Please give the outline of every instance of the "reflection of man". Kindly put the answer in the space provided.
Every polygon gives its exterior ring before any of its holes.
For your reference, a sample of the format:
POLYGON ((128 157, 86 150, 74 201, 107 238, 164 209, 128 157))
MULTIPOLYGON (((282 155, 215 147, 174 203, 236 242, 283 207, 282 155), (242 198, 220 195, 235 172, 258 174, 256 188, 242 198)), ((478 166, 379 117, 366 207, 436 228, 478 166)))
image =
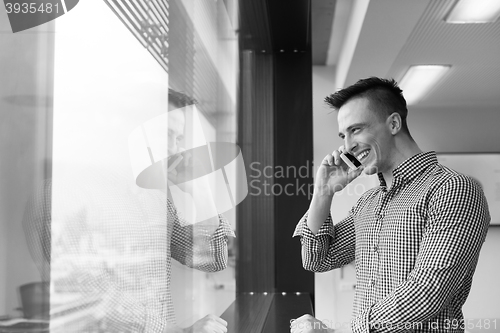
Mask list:
MULTIPOLYGON (((175 203, 184 206, 185 210, 194 209, 197 219, 194 221, 203 221, 206 227, 213 226, 218 226, 218 216, 210 188, 206 179, 202 177, 197 178, 196 182, 189 181, 197 174, 205 174, 204 169, 210 166, 203 163, 210 163, 210 161, 206 161, 200 156, 181 147, 181 143, 184 139, 184 133, 186 122, 186 117, 183 108, 195 103, 183 94, 170 90, 169 95, 168 130, 168 161, 164 168, 167 169, 168 179, 168 189, 169 198, 175 203), (192 207, 187 207, 186 203, 180 193, 170 193, 173 184, 191 197, 193 201, 192 207)), ((175 207, 179 210, 181 207, 175 207)), ((193 212, 185 212, 188 214, 193 212)))
MULTIPOLYGON (((216 271, 224 269, 227 264, 227 236, 235 236, 225 220, 219 215, 215 214, 215 217, 206 219, 192 227, 180 227, 183 223, 179 219, 176 208, 171 200, 171 192, 166 203, 169 211, 168 220, 174 222, 173 240, 171 249, 172 257, 185 265, 207 271, 216 271), (203 263, 203 257, 197 259, 198 253, 202 254, 212 252, 213 257, 203 263), (188 245, 182 241, 185 239, 189 239, 190 235, 179 235, 183 232, 193 233, 193 243, 188 245), (195 248, 201 246, 208 247, 202 251, 195 248), (198 262, 192 263, 191 258, 198 262), (189 252, 185 255, 186 247, 189 252)), ((198 187, 194 188, 190 182, 182 182, 188 179, 192 172, 191 168, 203 168, 190 154, 181 154, 181 160, 176 167, 167 167, 169 184, 175 183, 182 190, 191 196, 198 214, 215 211, 215 206, 207 184, 202 182, 197 183, 198 187)), ((169 134, 168 147, 169 155, 176 159, 183 150, 180 146, 180 142, 184 138, 185 116, 181 108, 192 104, 195 102, 183 94, 169 90, 169 123, 168 128, 169 134)), ((183 330, 186 332, 226 332, 227 323, 222 319, 212 315, 208 315, 195 323, 192 327, 183 330)))
MULTIPOLYGON (((422 152, 411 136, 406 123, 407 107, 401 91, 394 81, 368 78, 326 97, 326 102, 338 112, 339 134, 345 145, 326 156, 318 170, 315 181, 315 190, 309 210, 299 222, 294 235, 300 235, 304 268, 318 272, 327 271, 355 261, 357 279, 353 311, 352 332, 443 332, 448 331, 463 332, 463 325, 453 326, 453 323, 463 323, 462 307, 469 293, 481 246, 485 239, 490 218, 486 201, 482 190, 470 177, 462 175, 439 164, 434 152, 422 152), (335 194, 363 172, 378 175, 381 185, 364 193, 345 219, 334 225, 330 215, 331 204, 335 210, 335 194), (348 169, 340 157, 341 152, 351 152, 363 163, 359 170, 348 169)), ((291 332, 312 332, 327 331, 326 325, 307 314, 292 323, 291 332)))
MULTIPOLYGON (((164 192, 153 190, 145 190, 131 184, 130 179, 112 170, 82 168, 79 172, 69 168, 65 174, 56 173, 29 201, 23 223, 32 255, 46 278, 50 272, 55 291, 50 303, 56 304, 59 296, 81 294, 82 298, 93 299, 98 296, 100 301, 89 318, 94 318, 97 322, 89 322, 84 331, 129 332, 226 332, 226 321, 209 314, 186 329, 176 326, 171 291, 171 265, 172 258, 187 266, 208 272, 220 271, 227 266, 227 248, 228 236, 235 236, 226 220, 219 215, 197 224, 189 224, 164 192)), ((191 102, 186 96, 170 92, 170 108, 180 108, 191 102)), ((201 201, 199 208, 211 203, 203 202, 206 194, 198 190, 178 186, 192 194, 194 201, 201 201)), ((177 140, 182 135, 183 117, 181 113, 177 115, 179 122, 177 127, 173 126, 171 134, 177 140)), ((168 178, 183 177, 182 173, 170 170, 168 178)), ((75 331, 62 324, 59 331, 75 331)), ((189 165, 188 157, 183 165, 189 165)), ((179 149, 173 145, 171 149, 179 149)))

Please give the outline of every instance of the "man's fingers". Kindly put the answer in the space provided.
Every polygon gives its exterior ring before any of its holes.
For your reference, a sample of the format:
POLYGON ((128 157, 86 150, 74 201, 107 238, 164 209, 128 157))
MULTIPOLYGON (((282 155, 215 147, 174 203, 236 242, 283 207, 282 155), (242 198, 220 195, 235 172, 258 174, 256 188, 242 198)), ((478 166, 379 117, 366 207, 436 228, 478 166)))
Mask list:
POLYGON ((227 322, 223 319, 219 317, 215 316, 215 318, 214 318, 217 322, 223 324, 221 325, 227 326, 227 322))
POLYGON ((356 178, 361 175, 362 171, 364 170, 364 166, 362 164, 361 166, 356 169, 357 170, 352 170, 350 169, 348 173, 349 177, 349 181, 351 181, 355 179, 356 178))
POLYGON ((331 154, 333 154, 334 162, 335 160, 335 165, 340 165, 341 163, 340 153, 342 153, 338 150, 336 150, 331 154))
POLYGON ((290 322, 292 323, 291 324, 290 333, 295 333, 306 332, 311 324, 307 323, 312 323, 314 319, 314 317, 309 314, 305 314, 290 322))
POLYGON ((173 174, 169 172, 167 175, 168 184, 170 185, 175 184, 173 185, 177 184, 177 175, 173 174))
POLYGON ((333 156, 331 154, 327 154, 329 155, 326 155, 322 162, 323 166, 324 165, 330 166, 333 165, 333 156))
POLYGON ((308 314, 305 314, 300 317, 297 318, 291 322, 292 327, 293 326, 297 326, 301 323, 306 322, 311 318, 312 318, 312 316, 308 314))
POLYGON ((214 332, 221 333, 226 333, 227 331, 227 322, 223 319, 217 316, 210 314, 205 317, 209 320, 208 321, 210 326, 214 331, 214 332))
POLYGON ((305 314, 300 317, 295 320, 300 321, 315 318, 313 317, 309 314, 305 314))
POLYGON ((212 328, 214 332, 219 333, 227 333, 227 327, 219 323, 212 323, 212 328))
POLYGON ((329 154, 324 158, 323 163, 324 164, 326 165, 327 164, 331 166, 336 165, 341 165, 342 161, 340 157, 340 154, 344 152, 344 146, 340 146, 338 150, 334 150, 331 154, 329 154))
POLYGON ((225 333, 227 332, 227 328, 225 324, 224 326, 222 323, 214 321, 211 321, 210 325, 214 332, 221 333, 225 333))
POLYGON ((225 327, 227 326, 227 322, 223 319, 217 316, 210 314, 206 316, 206 317, 215 323, 216 323, 225 327))
POLYGON ((190 163, 192 159, 192 154, 188 152, 189 153, 184 153, 185 157, 184 160, 184 164, 182 165, 187 166, 190 164, 190 163))

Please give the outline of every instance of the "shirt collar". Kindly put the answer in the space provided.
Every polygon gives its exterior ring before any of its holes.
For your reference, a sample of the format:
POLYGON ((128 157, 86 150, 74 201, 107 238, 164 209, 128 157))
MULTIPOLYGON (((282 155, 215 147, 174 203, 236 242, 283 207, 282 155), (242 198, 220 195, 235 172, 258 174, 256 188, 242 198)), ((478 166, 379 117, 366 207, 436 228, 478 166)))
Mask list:
MULTIPOLYGON (((415 178, 430 166, 438 163, 437 157, 435 151, 431 151, 427 152, 424 152, 414 155, 406 160, 404 161, 393 170, 393 175, 395 179, 400 178, 407 181, 411 181, 415 178)), ((381 186, 386 186, 385 178, 384 180, 382 173, 378 174, 381 186)))

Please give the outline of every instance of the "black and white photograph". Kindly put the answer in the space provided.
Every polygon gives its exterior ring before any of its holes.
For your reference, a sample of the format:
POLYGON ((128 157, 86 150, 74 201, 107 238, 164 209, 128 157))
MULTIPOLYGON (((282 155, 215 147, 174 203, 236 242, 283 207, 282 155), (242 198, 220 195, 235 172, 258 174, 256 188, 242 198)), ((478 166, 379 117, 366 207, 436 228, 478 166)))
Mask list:
POLYGON ((500 46, 500 0, 4 0, 0 7, 0 333, 500 333, 500 46))

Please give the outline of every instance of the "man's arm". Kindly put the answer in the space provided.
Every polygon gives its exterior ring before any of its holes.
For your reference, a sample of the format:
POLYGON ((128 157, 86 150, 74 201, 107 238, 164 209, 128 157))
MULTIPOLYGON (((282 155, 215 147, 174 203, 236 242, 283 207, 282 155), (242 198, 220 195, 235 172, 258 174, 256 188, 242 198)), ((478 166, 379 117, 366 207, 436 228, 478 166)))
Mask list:
POLYGON ((304 269, 316 272, 324 272, 341 267, 353 261, 355 256, 355 238, 352 209, 348 217, 334 226, 331 217, 329 214, 321 227, 315 235, 310 229, 307 222, 309 213, 308 211, 299 222, 293 236, 300 236, 302 247, 302 260, 304 269))
POLYGON ((204 167, 201 161, 188 154, 183 158, 182 167, 168 171, 168 184, 177 186, 184 192, 191 196, 194 206, 197 223, 191 224, 185 221, 177 209, 176 204, 182 205, 186 203, 182 197, 178 203, 168 190, 167 215, 169 227, 173 227, 171 242, 171 256, 178 261, 186 266, 208 272, 220 271, 227 267, 228 247, 227 249, 228 237, 236 237, 227 221, 217 211, 211 189, 207 180, 203 177, 192 180, 194 174, 204 174, 204 167))
POLYGON ((334 226, 330 214, 330 209, 335 193, 340 191, 352 181, 360 175, 363 169, 362 167, 357 170, 349 170, 340 158, 340 152, 344 150, 342 146, 324 158, 316 174, 315 181, 315 187, 309 210, 299 222, 293 236, 301 236, 303 265, 305 269, 318 272, 322 272, 343 266, 354 260, 355 250, 355 238, 353 218, 354 210, 351 210, 348 217, 334 226))
POLYGON ((173 204, 168 199, 167 203, 168 209, 168 223, 173 225, 173 230, 171 242, 171 254, 174 259, 187 266, 193 268, 208 272, 213 272, 222 270, 227 267, 227 262, 228 250, 227 246, 228 242, 228 237, 236 237, 229 224, 222 215, 218 215, 218 226, 213 232, 213 227, 209 227, 195 224, 191 225, 187 225, 181 221, 181 217, 178 214, 173 204))
POLYGON ((415 267, 406 280, 388 295, 370 308, 365 309, 353 322, 353 332, 401 332, 406 330, 398 325, 411 324, 417 324, 434 318, 452 298, 463 285, 465 277, 473 271, 477 262, 480 249, 485 239, 490 219, 486 200, 482 191, 470 178, 461 175, 452 178, 439 189, 430 200, 427 227, 420 244, 419 253, 416 260, 415 267), (389 323, 382 325, 377 325, 377 323, 389 323), (369 323, 373 324, 369 329, 369 323))
POLYGON ((322 189, 317 189, 313 195, 310 205, 307 221, 307 225, 310 230, 315 236, 325 222, 330 216, 330 209, 334 195, 334 193, 330 193, 330 191, 326 191, 322 189))

